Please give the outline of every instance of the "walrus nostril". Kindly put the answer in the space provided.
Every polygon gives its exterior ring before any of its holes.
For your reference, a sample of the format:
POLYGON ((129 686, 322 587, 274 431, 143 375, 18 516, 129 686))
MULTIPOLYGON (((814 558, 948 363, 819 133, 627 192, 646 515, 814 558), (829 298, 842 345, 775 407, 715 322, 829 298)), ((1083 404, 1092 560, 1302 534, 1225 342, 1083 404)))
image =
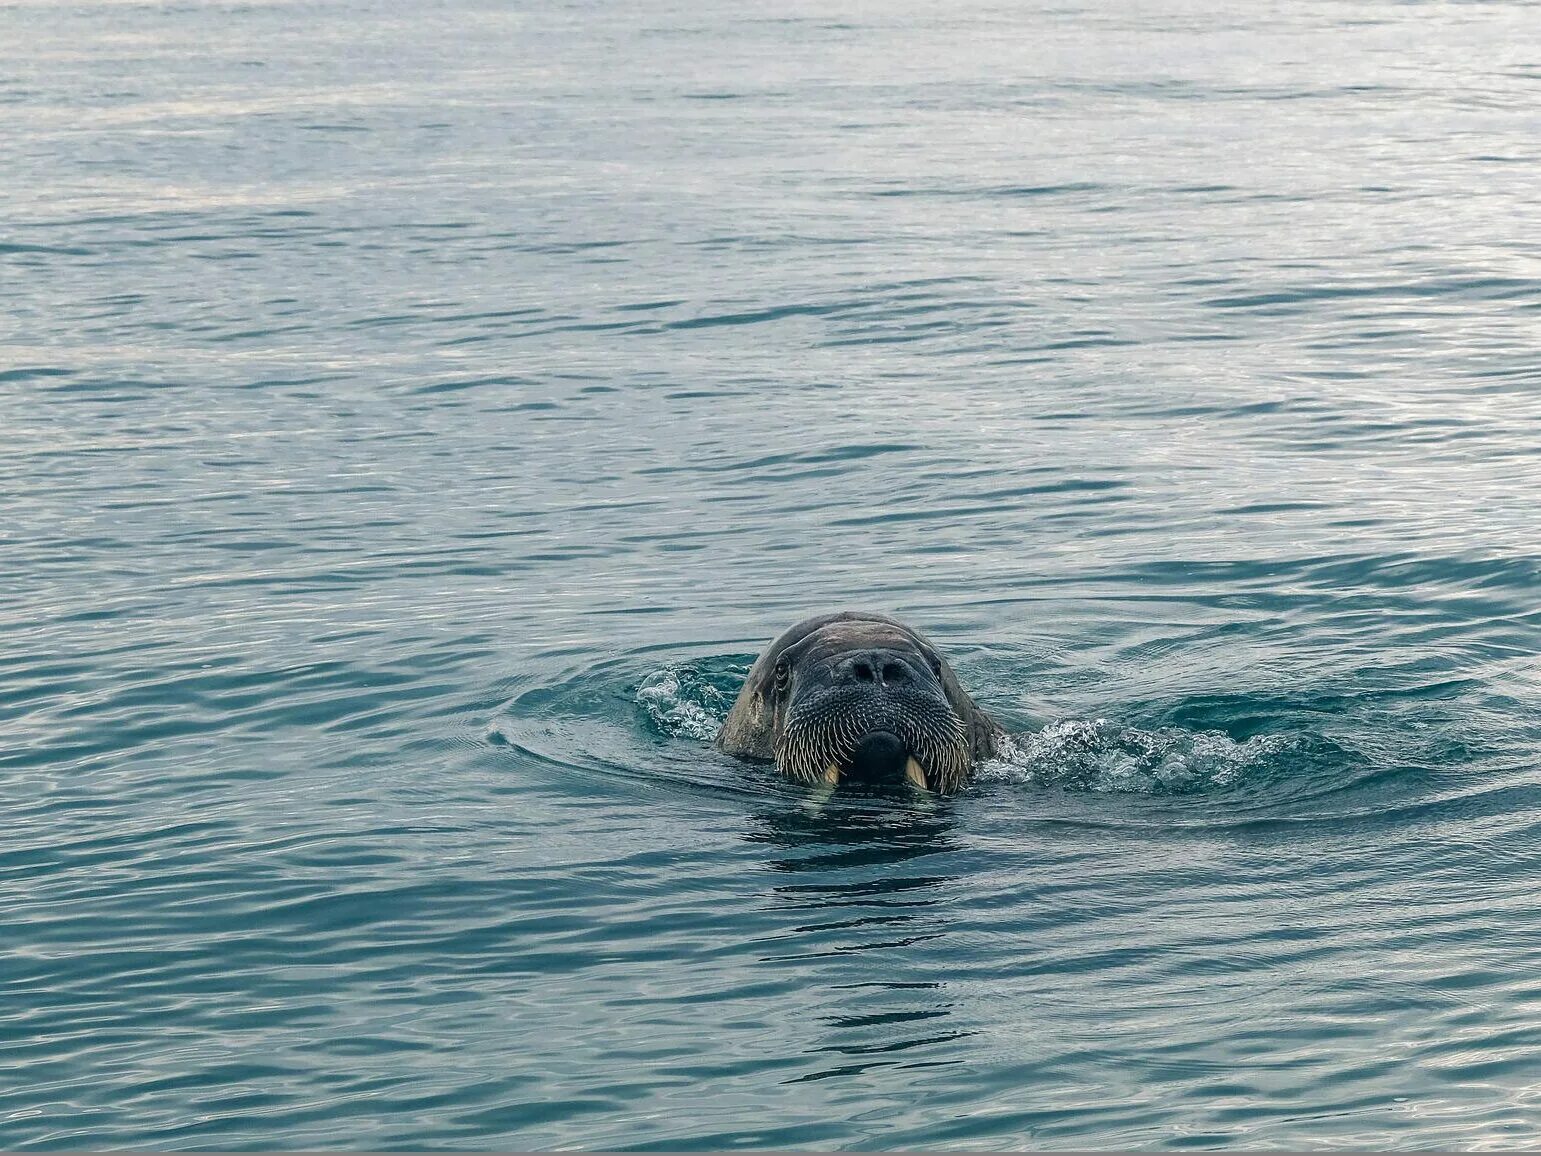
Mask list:
POLYGON ((859 740, 851 758, 850 773, 854 778, 869 780, 896 780, 902 776, 908 756, 908 752, 902 740, 894 733, 887 731, 873 731, 859 740))
POLYGON ((914 673, 906 663, 881 651, 855 655, 847 658, 835 667, 836 678, 864 684, 895 685, 913 681, 914 673))

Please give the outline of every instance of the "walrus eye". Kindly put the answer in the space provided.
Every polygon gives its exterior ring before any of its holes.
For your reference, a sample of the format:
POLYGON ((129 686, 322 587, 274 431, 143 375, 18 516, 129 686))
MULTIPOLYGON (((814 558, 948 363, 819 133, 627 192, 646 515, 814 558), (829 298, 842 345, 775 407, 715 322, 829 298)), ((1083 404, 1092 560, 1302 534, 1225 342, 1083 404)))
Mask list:
POLYGON ((784 691, 788 685, 790 680, 790 666, 786 661, 777 662, 774 672, 775 684, 777 691, 784 691))

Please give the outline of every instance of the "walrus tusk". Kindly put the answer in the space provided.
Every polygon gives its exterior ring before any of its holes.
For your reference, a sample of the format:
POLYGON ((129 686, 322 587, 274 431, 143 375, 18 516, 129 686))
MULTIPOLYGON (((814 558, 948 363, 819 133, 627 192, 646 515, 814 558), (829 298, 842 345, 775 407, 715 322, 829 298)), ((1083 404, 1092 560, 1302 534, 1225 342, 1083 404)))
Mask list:
POLYGON ((922 791, 929 789, 924 769, 912 755, 907 760, 905 768, 905 780, 922 791))
POLYGON ((839 771, 836 765, 831 764, 818 779, 809 797, 804 804, 804 810, 810 817, 817 818, 822 817, 825 806, 833 794, 838 783, 839 771))

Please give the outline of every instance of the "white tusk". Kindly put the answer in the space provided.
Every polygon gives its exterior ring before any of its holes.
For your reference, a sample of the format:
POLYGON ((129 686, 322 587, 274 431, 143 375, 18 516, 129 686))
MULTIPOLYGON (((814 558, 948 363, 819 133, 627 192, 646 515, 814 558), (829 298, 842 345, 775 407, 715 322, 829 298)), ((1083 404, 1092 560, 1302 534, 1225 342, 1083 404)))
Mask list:
POLYGON ((925 771, 913 756, 907 759, 905 770, 905 780, 921 791, 928 790, 928 786, 925 771))
POLYGON ((804 810, 810 817, 817 818, 822 816, 824 808, 837 786, 839 774, 838 767, 831 764, 817 781, 809 797, 804 804, 804 810))

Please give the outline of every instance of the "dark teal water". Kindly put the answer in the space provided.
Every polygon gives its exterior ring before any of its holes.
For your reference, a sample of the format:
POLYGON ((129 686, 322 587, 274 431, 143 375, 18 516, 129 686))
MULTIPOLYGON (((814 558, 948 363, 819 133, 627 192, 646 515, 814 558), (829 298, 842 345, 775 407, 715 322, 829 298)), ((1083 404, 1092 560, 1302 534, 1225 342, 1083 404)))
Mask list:
POLYGON ((1541 1144, 1541 244, 1538 240, 1541 20, 1520 1, 811 6, 738 3, 31 3, 0 6, 0 543, 0 755, 7 834, 0 846, 0 1145, 12 1147, 1517 1147, 1541 1144), (806 613, 845 605, 892 610, 934 636, 980 701, 1025 737, 966 794, 929 809, 854 797, 816 813, 766 771, 722 759, 707 741, 748 661, 768 637, 806 613))

